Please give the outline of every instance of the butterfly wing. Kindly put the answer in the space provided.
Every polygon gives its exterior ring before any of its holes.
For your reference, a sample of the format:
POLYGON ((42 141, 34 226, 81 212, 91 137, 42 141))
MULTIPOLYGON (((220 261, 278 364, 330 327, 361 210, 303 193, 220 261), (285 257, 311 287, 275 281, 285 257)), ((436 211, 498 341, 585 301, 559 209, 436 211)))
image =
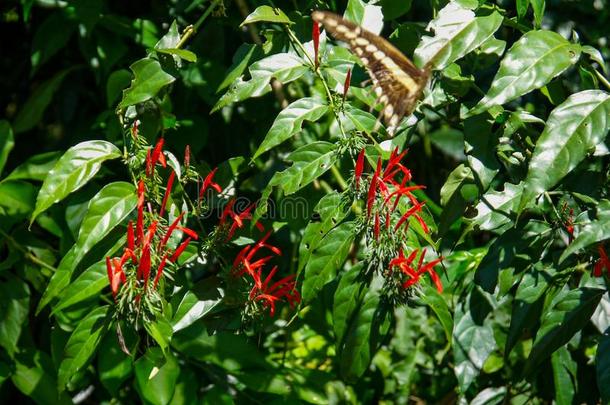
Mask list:
POLYGON ((337 39, 348 43, 353 52, 360 58, 373 81, 374 88, 379 101, 383 106, 382 116, 388 127, 388 132, 393 135, 402 117, 412 113, 427 81, 429 76, 429 70, 420 70, 406 57, 388 41, 333 13, 316 11, 311 14, 313 19, 321 24, 337 39))

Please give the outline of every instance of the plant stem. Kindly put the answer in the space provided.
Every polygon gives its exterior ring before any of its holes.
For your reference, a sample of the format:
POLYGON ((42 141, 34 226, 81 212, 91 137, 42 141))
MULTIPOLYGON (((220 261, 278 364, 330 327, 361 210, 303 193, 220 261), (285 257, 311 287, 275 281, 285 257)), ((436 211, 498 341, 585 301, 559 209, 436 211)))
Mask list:
POLYGON ((337 169, 336 165, 332 165, 330 169, 339 186, 342 190, 346 190, 348 187, 348 185, 338 169, 337 169))
POLYGON ((595 70, 595 73, 598 78, 603 85, 608 89, 610 90, 610 83, 606 78, 606 77, 599 72, 600 71, 595 70))
POLYGON ((200 27, 210 14, 222 0, 213 0, 203 14, 194 25, 190 25, 186 27, 179 41, 176 45, 177 50, 178 49, 182 48, 189 39, 198 31, 200 27))

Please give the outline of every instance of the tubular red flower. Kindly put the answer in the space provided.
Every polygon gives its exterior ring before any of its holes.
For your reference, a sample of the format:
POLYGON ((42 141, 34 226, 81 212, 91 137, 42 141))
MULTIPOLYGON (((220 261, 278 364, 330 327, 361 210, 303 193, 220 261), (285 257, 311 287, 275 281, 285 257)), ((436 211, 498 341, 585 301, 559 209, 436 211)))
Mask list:
POLYGON ((345 103, 346 98, 348 91, 350 87, 351 77, 352 73, 352 69, 350 67, 347 72, 345 81, 344 83, 344 87, 342 99, 343 103, 345 103))
POLYGON ((199 199, 202 199, 206 190, 210 187, 214 189, 217 193, 221 193, 222 189, 219 184, 215 183, 213 180, 213 178, 218 168, 214 168, 206 177, 200 190, 199 195, 199 199))
POLYGON ((185 212, 181 212, 181 213, 172 223, 168 228, 164 237, 160 243, 160 247, 165 247, 171 235, 178 225, 183 216, 184 216, 185 212))
POLYGON ((162 151, 164 143, 164 139, 162 136, 157 142, 152 153, 151 162, 152 171, 150 172, 154 171, 154 167, 158 161, 165 169, 166 165, 166 161, 162 151))
POLYGON ((138 279, 142 280, 143 279, 146 286, 150 273, 151 260, 150 255, 150 245, 146 244, 143 248, 136 275, 138 279))
POLYGON ((131 251, 135 250, 135 238, 133 225, 133 221, 131 219, 128 224, 127 231, 127 246, 131 251))
POLYGON ((372 209, 376 194, 378 177, 381 169, 381 157, 379 157, 378 160, 376 169, 371 180, 367 196, 367 218, 370 214, 372 209))
POLYGON ((188 170, 188 168, 190 165, 190 158, 191 154, 190 149, 190 145, 186 145, 184 153, 184 165, 188 170))
POLYGON ((363 148, 358 155, 355 167, 355 175, 356 189, 358 189, 359 184, 364 167, 365 149, 363 148))
POLYGON ((137 220, 136 231, 136 235, 138 242, 141 242, 143 238, 143 214, 145 194, 145 187, 144 183, 141 179, 138 185, 138 198, 137 207, 138 211, 137 220))
POLYGON ((157 271, 153 284, 153 288, 156 289, 159 281, 163 273, 163 270, 166 264, 167 260, 167 254, 165 254, 162 259, 157 271))
POLYGON ((319 46, 320 28, 318 22, 314 21, 313 23, 312 30, 312 36, 314 48, 314 60, 315 70, 317 70, 319 65, 319 46))
MULTIPOLYGON (((394 230, 398 230, 403 223, 410 217, 416 213, 418 211, 420 211, 424 204, 425 203, 417 203, 419 204, 415 205, 408 210, 400 219, 398 223, 396 224, 394 230)), ((417 216, 420 220, 421 220, 421 217, 417 216)), ((423 220, 419 222, 423 222, 423 220)), ((427 230, 427 226, 425 229, 427 230)))
POLYGON ((175 172, 172 170, 169 176, 167 184, 166 189, 162 202, 159 214, 160 218, 161 216, 162 218, 165 211, 165 207, 170 194, 172 189, 173 184, 175 177, 175 172))
POLYGON ((193 230, 192 229, 180 226, 179 226, 176 228, 182 231, 182 232, 186 234, 194 240, 198 240, 198 234, 193 230))
POLYGON ((184 251, 190 242, 192 238, 188 237, 176 250, 170 259, 171 262, 176 262, 180 256, 184 251))
POLYGON ((374 234, 376 240, 380 239, 379 238, 380 230, 380 221, 379 214, 375 212, 374 234))

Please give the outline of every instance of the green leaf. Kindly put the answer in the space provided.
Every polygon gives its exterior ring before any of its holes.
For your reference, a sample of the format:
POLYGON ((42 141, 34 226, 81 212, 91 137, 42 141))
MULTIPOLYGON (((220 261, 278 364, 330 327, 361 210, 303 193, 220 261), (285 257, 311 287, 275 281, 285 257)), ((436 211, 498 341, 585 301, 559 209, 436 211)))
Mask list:
POLYGON ((521 211, 528 202, 536 196, 556 185, 561 179, 571 171, 604 140, 610 128, 610 94, 597 90, 589 90, 574 94, 551 112, 543 132, 539 138, 530 161, 522 198, 519 207, 521 211))
POLYGON ((116 182, 105 185, 90 201, 87 210, 80 227, 78 238, 76 242, 78 256, 83 257, 100 241, 111 231, 118 225, 135 209, 137 202, 137 194, 135 188, 132 184, 125 182, 116 182))
POLYGON ((0 295, 2 298, 0 301, 0 346, 4 348, 10 356, 14 355, 18 348, 18 342, 21 335, 22 328, 27 325, 29 311, 30 295, 30 291, 28 285, 23 281, 11 275, 8 279, 0 284, 0 295))
POLYGON ((524 17, 528 10, 530 2, 530 0, 517 0, 516 2, 517 14, 519 19, 521 19, 524 17))
POLYGON ((281 187, 286 195, 292 194, 306 186, 330 169, 337 159, 336 149, 336 145, 332 143, 321 141, 317 141, 308 144, 292 152, 286 159, 293 162, 292 166, 281 172, 275 174, 269 184, 272 186, 277 186, 281 187))
POLYGON ((299 261, 298 272, 300 273, 308 262, 313 250, 319 247, 320 242, 327 233, 344 219, 349 212, 348 200, 341 194, 334 192, 323 196, 314 209, 314 213, 319 214, 319 220, 309 222, 304 230, 299 249, 299 261))
POLYGON ((251 59, 260 55, 260 47, 254 44, 249 44, 245 43, 240 45, 235 54, 232 61, 232 65, 228 69, 224 76, 223 80, 216 91, 217 93, 233 84, 244 72, 249 64, 251 59))
POLYGON ((544 14, 545 6, 545 0, 531 0, 531 3, 534 14, 535 25, 537 28, 541 26, 542 20, 544 14))
POLYGON ((99 375, 100 383, 115 397, 117 397, 122 384, 129 378, 133 371, 133 358, 121 351, 116 334, 110 333, 105 336, 101 343, 99 351, 102 355, 97 356, 97 368, 99 375))
POLYGON ((575 334, 586 326, 605 291, 604 289, 582 287, 559 294, 554 300, 551 306, 542 319, 540 329, 537 334, 529 357, 524 370, 524 375, 528 375, 534 371, 538 365, 560 347, 567 343, 575 334))
POLYGON ((407 13, 411 8, 412 4, 412 0, 394 1, 396 0, 381 0, 380 4, 382 8, 384 19, 389 20, 395 19, 407 13))
POLYGON ((31 218, 31 224, 38 215, 73 192, 79 189, 95 176, 104 161, 120 157, 121 153, 117 147, 107 141, 97 140, 80 143, 66 151, 48 174, 44 181, 37 198, 36 207, 31 218))
POLYGON ((169 48, 167 49, 155 49, 157 53, 158 52, 163 54, 174 55, 180 57, 180 58, 189 62, 193 62, 193 63, 197 61, 197 57, 196 54, 191 51, 183 49, 169 48))
POLYGON ((345 336, 345 342, 340 353, 340 370, 343 377, 349 382, 355 382, 366 370, 369 366, 374 353, 374 349, 371 335, 376 332, 374 329, 377 325, 377 319, 380 309, 380 290, 383 285, 383 279, 379 277, 373 279, 370 286, 367 290, 350 324, 350 327, 345 336))
POLYGON ((555 392, 555 402, 559 405, 569 405, 573 403, 574 396, 577 391, 577 388, 575 382, 577 377, 576 372, 576 363, 572 358, 566 347, 562 347, 551 355, 551 361, 553 372, 553 377, 555 392))
POLYGON ((310 68, 303 59, 295 55, 287 53, 278 53, 270 56, 256 62, 250 66, 249 71, 251 78, 245 82, 242 78, 236 79, 231 87, 219 100, 212 109, 212 113, 231 104, 242 101, 248 98, 261 96, 271 91, 270 81, 273 77, 283 84, 286 84, 299 78, 305 74, 310 68))
POLYGON ((506 359, 525 331, 534 334, 538 325, 538 321, 543 310, 547 294, 552 293, 551 288, 552 274, 548 271, 540 271, 533 269, 529 269, 524 275, 517 289, 514 300, 508 333, 506 340, 504 355, 506 359))
POLYGON ((383 20, 384 16, 382 12, 382 8, 380 6, 372 4, 368 4, 362 0, 349 0, 344 14, 344 18, 357 24, 375 34, 379 34, 383 27, 383 20))
MULTIPOLYGON (((361 131, 368 134, 372 134, 375 130, 376 132, 377 119, 375 116, 368 112, 355 108, 348 104, 344 107, 344 116, 348 118, 350 123, 353 125, 356 130, 361 131)), ((348 128, 350 126, 343 124, 348 128)))
POLYGON ((175 81, 174 77, 163 70, 159 62, 150 58, 143 58, 132 64, 129 68, 133 71, 134 77, 129 88, 124 90, 122 100, 118 106, 119 109, 123 109, 129 106, 144 102, 153 98, 165 87, 175 81))
POLYGON ((255 159, 264 153, 300 132, 304 121, 314 122, 318 120, 328 112, 328 105, 322 103, 320 100, 308 97, 300 99, 292 103, 279 113, 265 138, 257 150, 252 159, 255 159))
POLYGON ((65 393, 58 393, 54 370, 55 368, 51 359, 46 353, 30 348, 19 355, 15 361, 15 369, 12 375, 12 382, 22 393, 30 398, 40 405, 73 404, 71 398, 65 393))
POLYGON ((481 323, 473 317, 474 309, 467 306, 469 299, 461 303, 456 310, 455 315, 455 320, 452 343, 455 365, 454 370, 459 384, 460 392, 464 393, 479 374, 485 362, 496 346, 492 327, 486 322, 481 323))
POLYGON ((501 404, 506 397, 506 387, 501 387, 493 388, 489 387, 491 388, 486 388, 477 394, 475 398, 468 404, 470 405, 492 405, 501 404))
POLYGON ((601 67, 605 74, 607 74, 607 69, 603 56, 599 50, 591 46, 587 45, 583 46, 582 47, 582 52, 586 54, 601 67))
POLYGON ((169 404, 173 396, 176 382, 180 373, 180 367, 178 362, 172 354, 164 355, 159 348, 154 347, 148 349, 144 356, 141 357, 135 364, 136 388, 141 398, 147 403, 158 405, 164 405, 169 404))
POLYGON ((278 8, 264 5, 258 7, 251 13, 250 13, 240 25, 240 27, 245 26, 243 25, 259 22, 269 22, 287 24, 294 24, 286 15, 283 11, 278 8))
POLYGON ((554 32, 541 30, 528 32, 511 47, 504 58, 487 94, 469 113, 469 115, 476 115, 496 105, 504 104, 543 86, 577 62, 581 51, 580 45, 571 43, 560 35, 554 32))
POLYGON ((610 238, 610 201, 604 199, 599 202, 596 208, 596 219, 590 222, 585 223, 578 233, 574 241, 568 245, 562 254, 558 262, 561 263, 568 257, 578 251, 596 243, 603 241, 610 238))
POLYGON ((445 332, 448 343, 451 344, 452 335, 453 327, 454 329, 453 319, 445 298, 432 286, 426 285, 421 296, 422 301, 431 308, 438 318, 445 332))
POLYGON ((355 225, 354 222, 345 222, 340 224, 329 232, 322 240, 317 248, 313 250, 305 268, 304 277, 302 287, 302 296, 305 303, 315 298, 324 285, 332 280, 343 265, 349 253, 350 247, 355 237, 353 230, 355 225))
POLYGON ((50 79, 40 84, 27 100, 15 118, 13 125, 13 132, 17 134, 27 131, 35 127, 42 118, 45 111, 51 102, 54 94, 58 89, 64 79, 74 68, 69 68, 58 72, 50 79))
POLYGON ((34 209, 35 200, 37 191, 36 187, 29 183, 22 181, 5 181, 0 183, 0 228, 8 228, 17 222, 26 219, 34 209))
POLYGON ((221 301, 224 295, 224 291, 220 288, 220 280, 217 278, 206 278, 187 291, 181 300, 171 321, 174 333, 191 325, 211 312, 221 301))
POLYGON ((31 156, 17 167, 4 179, 1 181, 14 180, 31 180, 43 182, 44 180, 57 162, 61 155, 61 152, 48 152, 31 156))
POLYGON ((157 316, 156 320, 154 321, 144 323, 144 326, 147 332, 154 340, 159 346, 164 353, 167 353, 172 336, 172 326, 168 320, 163 316, 157 316))
POLYGON ((87 300, 98 295, 109 283, 107 272, 105 259, 96 263, 89 267, 65 289, 60 298, 60 300, 53 308, 54 313, 76 304, 87 300))
POLYGON ((424 36, 414 53, 414 60, 417 65, 422 66, 429 64, 440 70, 474 50, 490 38, 499 28, 503 20, 502 15, 496 11, 486 16, 476 17, 473 11, 463 8, 456 3, 451 2, 440 11, 437 17, 428 24, 427 31, 435 32, 433 37, 424 36))
POLYGON ((9 122, 5 120, 0 120, 0 176, 6 163, 9 154, 14 146, 14 138, 12 129, 9 122))
POLYGON ((128 70, 124 69, 120 69, 111 73, 107 80, 106 89, 107 106, 110 107, 114 104, 121 94, 121 92, 127 88, 130 84, 131 80, 131 74, 128 70))
POLYGON ((333 324, 336 346, 339 350, 342 346, 344 336, 348 329, 354 313, 359 307, 368 287, 364 279, 363 267, 360 262, 358 265, 354 266, 344 273, 341 277, 334 295, 332 316, 333 314, 333 324))
POLYGON ((62 9, 49 15, 43 22, 36 25, 37 28, 32 39, 32 52, 30 58, 32 69, 31 74, 34 75, 42 65, 50 59, 54 55, 65 47, 77 27, 74 21, 71 21, 62 9))
POLYGON ((103 306, 94 309, 78 324, 70 336, 64 349, 63 358, 59 367, 58 374, 58 387, 61 392, 74 374, 78 372, 89 363, 93 355, 98 348, 100 342, 108 330, 110 322, 109 312, 110 310, 109 306, 103 306))
POLYGON ((524 187, 522 183, 516 185, 509 183, 504 183, 505 187, 503 191, 498 191, 492 190, 483 195, 476 207, 477 215, 472 220, 473 224, 484 230, 499 230, 513 222, 516 217, 517 208, 524 191, 524 187))
POLYGON ((604 403, 610 402, 610 329, 607 329, 601 337, 598 344, 595 360, 597 381, 597 386, 599 389, 602 401, 604 403))

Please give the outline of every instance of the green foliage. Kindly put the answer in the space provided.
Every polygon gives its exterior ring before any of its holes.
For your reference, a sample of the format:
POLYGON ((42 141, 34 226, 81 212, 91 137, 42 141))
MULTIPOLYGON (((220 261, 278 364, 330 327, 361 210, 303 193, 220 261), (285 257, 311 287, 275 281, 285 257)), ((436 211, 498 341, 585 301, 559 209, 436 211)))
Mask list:
MULTIPOLYGON (((464 0, 436 1, 352 0, 336 2, 191 1, 146 3, 134 2, 10 0, 0 8, 4 27, 0 90, 4 114, 0 130, 0 401, 46 404, 99 403, 189 404, 194 403, 517 403, 610 403, 610 261, 606 253, 610 213, 609 182, 610 82, 607 77, 609 13, 596 2, 518 0, 511 2, 464 0), (383 108, 362 60, 329 32, 312 29, 311 10, 328 9, 382 37, 431 74, 413 115, 403 119, 392 139, 378 118, 383 108)), ((386 71, 384 92, 393 92, 398 85, 386 71)))

